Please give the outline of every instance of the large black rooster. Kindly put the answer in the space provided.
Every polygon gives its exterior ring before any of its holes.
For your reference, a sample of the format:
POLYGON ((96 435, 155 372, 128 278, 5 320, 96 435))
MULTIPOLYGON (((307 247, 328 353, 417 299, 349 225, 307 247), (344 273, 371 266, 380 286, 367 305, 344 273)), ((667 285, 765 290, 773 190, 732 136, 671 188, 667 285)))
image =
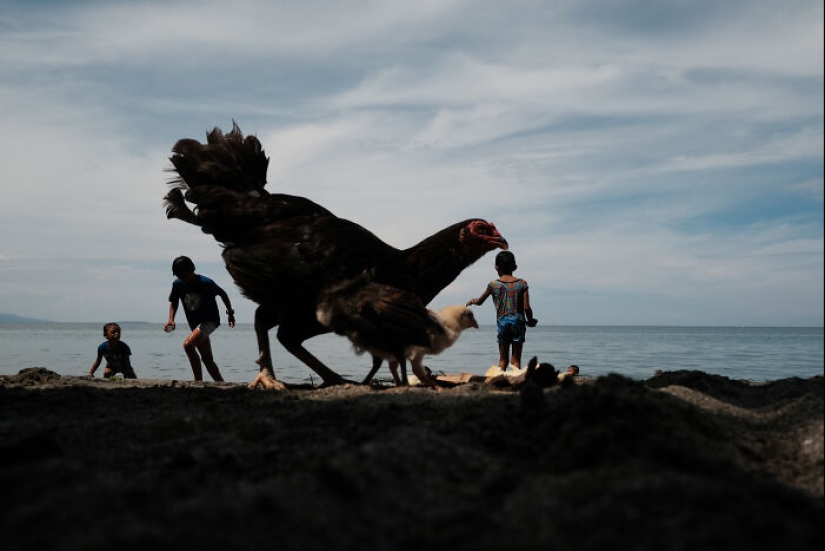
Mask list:
POLYGON ((343 379, 303 347, 304 340, 331 331, 348 336, 358 347, 387 358, 394 357, 404 362, 404 347, 414 345, 427 346, 433 323, 424 306, 464 270, 488 251, 508 246, 493 224, 481 219, 470 219, 451 225, 404 251, 392 247, 358 224, 339 217, 304 197, 270 193, 265 190, 268 160, 256 136, 244 136, 234 122, 232 132, 225 134, 217 127, 208 133, 205 145, 191 138, 178 141, 173 148, 172 170, 177 173, 165 198, 167 216, 199 226, 224 246, 222 254, 226 267, 243 294, 258 304, 255 315, 255 327, 258 343, 260 372, 254 383, 270 388, 283 387, 274 377, 268 331, 279 324, 277 338, 286 349, 322 377, 324 385, 342 383, 343 379))

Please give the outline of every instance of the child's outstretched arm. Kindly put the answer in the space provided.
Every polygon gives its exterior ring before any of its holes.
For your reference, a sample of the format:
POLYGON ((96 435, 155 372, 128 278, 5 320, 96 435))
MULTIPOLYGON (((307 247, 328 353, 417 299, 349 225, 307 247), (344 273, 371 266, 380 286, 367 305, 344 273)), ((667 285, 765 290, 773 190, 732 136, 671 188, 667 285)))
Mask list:
POLYGON ((101 362, 101 357, 102 356, 98 355, 92 365, 88 374, 89 376, 94 377, 94 374, 98 367, 100 366, 101 362))
POLYGON ((483 304, 491 293, 489 286, 478 298, 473 299, 469 299, 465 305, 465 306, 474 305, 479 305, 483 304))
POLYGON ((169 315, 168 320, 163 329, 168 332, 174 330, 176 326, 175 321, 175 317, 178 306, 178 302, 177 301, 173 302, 170 302, 169 307, 169 315))

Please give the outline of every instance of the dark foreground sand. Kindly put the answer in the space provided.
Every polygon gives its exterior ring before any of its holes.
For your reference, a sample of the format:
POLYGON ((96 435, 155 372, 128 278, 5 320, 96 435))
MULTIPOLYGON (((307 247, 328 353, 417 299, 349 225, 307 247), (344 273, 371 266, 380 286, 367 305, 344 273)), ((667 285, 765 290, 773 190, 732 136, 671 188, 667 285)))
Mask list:
POLYGON ((823 378, 788 379, 756 385, 698 372, 667 372, 641 383, 614 375, 537 392, 502 390, 483 383, 468 383, 438 394, 421 388, 378 390, 355 386, 276 392, 252 391, 241 385, 155 381, 122 382, 64 376, 34 367, 12 377, 0 377, 0 546, 4 549, 358 549, 508 550, 513 549, 766 549, 821 550, 823 545, 823 378))

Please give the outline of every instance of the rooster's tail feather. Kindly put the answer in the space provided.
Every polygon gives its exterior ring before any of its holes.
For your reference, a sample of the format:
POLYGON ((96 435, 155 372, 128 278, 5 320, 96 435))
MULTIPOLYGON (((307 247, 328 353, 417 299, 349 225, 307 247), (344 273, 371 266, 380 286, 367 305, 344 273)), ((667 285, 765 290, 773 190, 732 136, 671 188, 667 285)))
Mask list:
POLYGON ((170 182, 171 187, 186 190, 193 190, 198 188, 213 187, 239 192, 265 194, 266 176, 269 160, 256 136, 244 136, 234 120, 232 132, 225 134, 217 127, 207 134, 207 142, 203 143, 193 139, 180 139, 173 148, 173 154, 170 158, 173 167, 168 170, 177 174, 170 182))
POLYGON ((248 215, 260 206, 258 199, 269 194, 264 190, 269 160, 256 136, 244 136, 234 120, 232 131, 225 135, 218 126, 206 134, 206 144, 193 139, 181 139, 174 145, 170 159, 172 166, 168 170, 176 175, 169 182, 170 189, 164 199, 167 218, 176 218, 201 227, 207 233, 212 233, 220 241, 224 242, 247 230, 252 218, 248 215), (187 203, 194 205, 192 209, 187 203))

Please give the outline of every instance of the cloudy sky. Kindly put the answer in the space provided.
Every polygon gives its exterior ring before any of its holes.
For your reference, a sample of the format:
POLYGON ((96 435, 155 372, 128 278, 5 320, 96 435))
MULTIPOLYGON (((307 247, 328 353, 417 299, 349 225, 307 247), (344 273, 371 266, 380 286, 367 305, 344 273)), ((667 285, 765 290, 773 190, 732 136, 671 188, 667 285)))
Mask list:
MULTIPOLYGON (((535 314, 545 324, 724 325, 823 325, 823 5, 822 1, 549 1, 521 2, 428 0, 359 2, 239 0, 233 1, 0 1, 0 311, 57 321, 166 320, 171 259, 185 253, 231 293, 240 322, 251 322, 255 306, 239 294, 221 263, 219 246, 196 228, 164 217, 169 148, 181 137, 202 138, 214 125, 229 129, 234 119, 245 133, 257 134, 270 156, 269 190, 306 196, 365 227, 391 244, 406 248, 454 221, 477 216, 496 222, 518 258, 517 274, 529 281, 535 314)), ((438 307, 477 296, 494 276, 492 253, 466 271, 431 304, 438 307)), ((486 303, 479 319, 493 322, 493 308, 486 303)))

